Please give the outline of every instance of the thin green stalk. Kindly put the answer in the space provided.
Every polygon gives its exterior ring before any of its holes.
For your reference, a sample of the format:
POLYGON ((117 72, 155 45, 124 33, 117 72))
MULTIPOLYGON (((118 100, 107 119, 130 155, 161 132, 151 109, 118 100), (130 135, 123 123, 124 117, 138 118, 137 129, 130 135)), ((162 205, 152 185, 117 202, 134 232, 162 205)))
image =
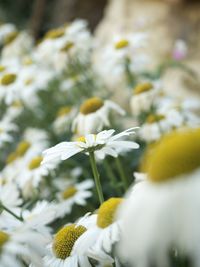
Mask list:
POLYGON ((101 205, 104 201, 103 193, 100 180, 100 176, 98 171, 95 159, 94 152, 89 152, 89 156, 91 165, 94 178, 95 182, 96 188, 98 195, 100 203, 101 205))
POLYGON ((118 171, 120 175, 124 188, 125 192, 128 188, 129 186, 129 183, 126 175, 124 171, 123 167, 119 158, 118 156, 116 159, 116 163, 118 171))
POLYGON ((3 209, 14 217, 18 220, 22 222, 24 220, 22 219, 24 218, 20 217, 13 212, 8 208, 1 203, 0 204, 0 205, 3 209))

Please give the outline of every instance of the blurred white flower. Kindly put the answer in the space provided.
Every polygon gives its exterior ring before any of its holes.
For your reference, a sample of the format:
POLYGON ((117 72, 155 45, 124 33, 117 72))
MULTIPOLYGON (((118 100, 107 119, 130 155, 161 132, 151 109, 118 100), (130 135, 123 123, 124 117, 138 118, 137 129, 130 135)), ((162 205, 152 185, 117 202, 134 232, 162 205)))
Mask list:
POLYGON ((15 184, 13 183, 6 183, 1 185, 0 186, 0 204, 2 204, 8 208, 11 209, 20 206, 22 203, 22 199, 21 199, 19 190, 15 184))
POLYGON ((199 222, 200 218, 199 208, 200 204, 199 193, 200 195, 200 165, 199 161, 200 141, 200 129, 189 129, 172 133, 163 138, 152 150, 148 151, 145 158, 144 167, 148 175, 146 181, 137 184, 131 191, 122 205, 118 214, 118 218, 122 219, 122 239, 119 245, 119 252, 125 262, 129 262, 133 266, 148 267, 150 262, 154 265, 159 266, 170 266, 170 253, 176 252, 176 256, 182 260, 188 257, 196 267, 200 264, 199 250, 200 238, 199 222))
POLYGON ((135 88, 134 87, 133 94, 130 101, 130 105, 132 112, 133 115, 136 116, 140 115, 143 112, 149 112, 151 109, 154 103, 160 92, 158 86, 152 84, 152 83, 147 82, 145 83, 138 84, 135 88))
POLYGON ((91 189, 93 188, 94 184, 92 180, 86 180, 82 182, 78 183, 71 181, 70 182, 63 179, 56 181, 57 188, 58 187, 59 191, 57 194, 57 198, 59 202, 56 204, 57 216, 58 217, 64 217, 65 214, 69 214, 72 210, 72 208, 74 204, 82 206, 85 206, 87 203, 88 197, 89 199, 92 195, 91 189))
POLYGON ((14 131, 15 133, 17 129, 18 129, 16 125, 8 120, 7 121, 6 117, 2 119, 4 120, 0 120, 0 147, 2 147, 5 143, 9 142, 8 143, 12 142, 13 139, 12 134, 14 131))
POLYGON ((74 120, 72 128, 74 132, 75 132, 80 135, 93 134, 98 132, 102 130, 105 126, 109 127, 110 125, 109 116, 110 118, 110 113, 113 111, 121 115, 125 115, 125 111, 119 106, 115 103, 109 100, 107 100, 103 101, 102 99, 97 97, 94 97, 87 100, 81 105, 79 113, 75 119, 74 120))

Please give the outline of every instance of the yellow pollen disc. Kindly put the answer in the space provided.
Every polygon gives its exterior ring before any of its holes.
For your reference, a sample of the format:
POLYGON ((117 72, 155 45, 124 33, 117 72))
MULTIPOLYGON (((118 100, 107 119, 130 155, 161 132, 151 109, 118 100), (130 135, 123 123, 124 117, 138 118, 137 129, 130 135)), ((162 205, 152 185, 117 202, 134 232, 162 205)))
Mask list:
POLYGON ((26 141, 23 141, 19 143, 16 149, 16 151, 17 155, 22 157, 23 156, 24 156, 26 152, 27 152, 31 145, 30 143, 26 141))
POLYGON ((44 38, 45 39, 54 39, 59 38, 63 36, 65 32, 65 29, 63 28, 57 28, 59 29, 54 29, 47 32, 44 38))
POLYGON ((61 117, 66 115, 70 113, 71 109, 71 107, 69 106, 66 106, 62 107, 58 110, 57 117, 61 117))
POLYGON ((26 57, 25 59, 24 57, 23 64, 28 66, 33 64, 33 60, 29 57, 26 57))
POLYGON ((24 84, 28 86, 29 85, 33 83, 35 81, 33 80, 35 79, 31 78, 26 80, 25 79, 24 84))
POLYGON ((67 52, 72 48, 74 47, 74 43, 72 42, 68 42, 68 44, 67 42, 61 50, 63 52, 67 52))
POLYGON ((135 87, 133 91, 133 92, 135 95, 150 91, 152 88, 153 90, 153 85, 150 83, 142 83, 144 84, 140 84, 135 87))
POLYGON ((75 195, 77 192, 77 191, 76 187, 72 186, 68 187, 62 194, 62 198, 64 199, 68 199, 75 195))
POLYGON ((2 72, 6 69, 5 66, 1 65, 0 66, 0 72, 2 72))
POLYGON ((166 118, 164 117, 166 116, 159 114, 152 114, 148 116, 146 120, 147 123, 152 124, 156 122, 158 122, 166 118))
POLYGON ((196 169, 200 167, 200 128, 196 129, 190 129, 182 131, 176 131, 172 133, 165 136, 149 150, 147 150, 144 160, 141 166, 141 170, 148 173, 149 179, 154 182, 162 182, 179 176, 183 174, 189 173, 196 169))
POLYGON ((28 167, 30 170, 37 169, 40 165, 43 159, 43 157, 41 156, 36 156, 38 157, 34 157, 29 163, 28 167))
POLYGON ((9 73, 10 74, 5 74, 1 79, 1 84, 5 86, 9 85, 15 82, 15 81, 17 77, 15 74, 9 73))
POLYGON ((121 198, 110 198, 110 199, 104 202, 100 207, 98 211, 97 224, 100 228, 105 228, 112 224, 114 222, 116 213, 118 206, 122 203, 123 199, 121 198))
POLYGON ((128 46, 129 46, 129 41, 125 39, 123 40, 121 40, 115 44, 115 49, 122 49, 128 46))
POLYGON ((76 139, 77 142, 81 142, 85 143, 86 141, 85 137, 83 136, 81 136, 76 139))
POLYGON ((87 229, 85 227, 81 226, 77 226, 74 224, 63 227, 56 235, 55 235, 53 243, 53 251, 56 257, 63 260, 70 256, 71 252, 76 241, 87 229))
POLYGON ((8 164, 11 164, 13 162, 18 158, 18 154, 16 152, 12 152, 14 153, 9 154, 6 160, 7 165, 8 164))
POLYGON ((18 101, 14 101, 11 105, 13 107, 19 108, 22 107, 22 102, 18 101))
POLYGON ((15 40, 19 33, 16 31, 10 33, 6 36, 5 41, 5 43, 4 41, 5 45, 11 44, 14 40, 15 40))
POLYGON ((85 115, 96 112, 98 110, 104 105, 104 101, 100 98, 96 97, 92 97, 94 98, 91 98, 87 100, 82 104, 80 108, 80 112, 85 115))
POLYGON ((6 233, 2 231, 0 231, 0 250, 9 239, 9 235, 6 233))

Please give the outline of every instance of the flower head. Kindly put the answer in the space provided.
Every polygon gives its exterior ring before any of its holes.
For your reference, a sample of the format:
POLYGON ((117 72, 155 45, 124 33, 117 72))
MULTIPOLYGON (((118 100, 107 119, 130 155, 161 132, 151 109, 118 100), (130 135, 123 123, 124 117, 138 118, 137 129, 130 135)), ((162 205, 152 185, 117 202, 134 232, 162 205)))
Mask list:
POLYGON ((65 160, 81 152, 85 153, 94 152, 98 158, 103 159, 106 155, 110 155, 116 157, 123 151, 128 151, 132 149, 136 149, 140 146, 138 144, 132 141, 123 140, 123 138, 128 136, 134 134, 136 128, 131 128, 116 135, 113 135, 116 130, 106 130, 99 133, 97 135, 93 134, 89 134, 77 141, 71 142, 63 142, 53 147, 48 149, 43 152, 44 158, 42 162, 43 164, 51 161, 57 159, 61 160, 65 160))

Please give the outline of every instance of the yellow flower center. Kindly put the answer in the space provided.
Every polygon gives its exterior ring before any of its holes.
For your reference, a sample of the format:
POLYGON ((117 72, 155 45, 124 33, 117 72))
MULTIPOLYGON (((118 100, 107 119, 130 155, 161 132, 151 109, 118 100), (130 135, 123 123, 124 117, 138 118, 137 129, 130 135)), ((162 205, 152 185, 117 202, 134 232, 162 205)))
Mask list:
POLYGON ((10 153, 7 158, 6 161, 7 164, 11 164, 13 162, 18 158, 18 154, 15 152, 11 153, 10 153))
POLYGON ((72 186, 68 187, 62 194, 62 198, 66 200, 67 199, 71 198, 73 196, 77 193, 77 191, 76 187, 72 186))
POLYGON ((141 170, 148 173, 149 179, 154 182, 160 182, 168 180, 173 178, 182 174, 189 173, 196 169, 200 167, 200 128, 196 129, 190 129, 182 131, 176 131, 172 133, 165 136, 161 141, 154 145, 152 149, 147 150, 144 160, 141 166, 141 170))
POLYGON ((81 142, 85 143, 86 141, 85 137, 83 136, 81 136, 76 139, 77 142, 81 142))
POLYGON ((66 115, 70 113, 71 109, 71 107, 67 106, 63 106, 65 107, 62 107, 58 110, 57 117, 61 117, 66 115))
POLYGON ((13 107, 19 108, 22 107, 22 101, 21 103, 18 99, 18 101, 14 101, 11 105, 13 107))
POLYGON ((23 64, 28 66, 33 64, 33 60, 29 57, 25 57, 23 61, 23 64))
POLYGON ((125 39, 124 39, 122 40, 121 40, 115 44, 115 49, 122 49, 128 46, 129 46, 129 41, 125 39))
POLYGON ((70 42, 67 42, 61 50, 63 52, 67 52, 72 48, 74 47, 74 43, 69 41, 70 42))
POLYGON ((91 98, 87 100, 82 104, 80 108, 80 112, 85 115, 96 112, 98 110, 104 105, 104 101, 100 98, 96 97, 92 97, 94 98, 91 98))
POLYGON ((2 72, 6 69, 5 66, 1 65, 0 66, 0 72, 2 72))
POLYGON ((40 165, 43 159, 43 157, 41 156, 36 156, 38 157, 34 157, 29 163, 28 168, 31 170, 37 169, 40 165))
POLYGON ((16 78, 17 78, 16 74, 8 73, 10 74, 5 74, 1 79, 1 84, 5 86, 9 85, 15 82, 16 78))
POLYGON ((104 202, 100 207, 98 211, 97 224, 100 228, 105 228, 112 224, 114 222, 116 213, 118 206, 122 203, 123 199, 121 198, 110 198, 110 199, 104 202))
POLYGON ((29 85, 33 83, 34 82, 34 78, 30 78, 26 80, 25 79, 24 84, 28 86, 29 85))
POLYGON ((59 28, 57 29, 53 29, 47 32, 44 38, 47 39, 55 39, 59 38, 63 36, 65 32, 65 29, 63 28, 59 28))
POLYGON ((28 141, 23 141, 19 143, 16 149, 16 151, 17 155, 21 157, 25 155, 26 151, 27 152, 31 145, 28 141))
POLYGON ((2 249, 5 244, 9 239, 10 238, 8 234, 2 231, 0 231, 0 251, 2 249))
POLYGON ((153 89, 153 85, 150 83, 142 83, 144 84, 140 84, 135 87, 133 91, 133 92, 135 95, 150 91, 151 90, 153 89))
POLYGON ((74 224, 63 227, 56 235, 55 235, 53 243, 53 251, 56 257, 63 260, 70 256, 71 252, 76 241, 87 229, 85 227, 81 226, 77 226, 74 224))
POLYGON ((152 124, 156 122, 158 122, 166 118, 164 117, 166 116, 159 114, 152 114, 148 116, 146 120, 147 123, 152 124))
POLYGON ((10 44, 15 40, 19 33, 20 32, 15 31, 10 33, 6 36, 5 40, 4 44, 5 42, 5 46, 6 45, 10 44))

